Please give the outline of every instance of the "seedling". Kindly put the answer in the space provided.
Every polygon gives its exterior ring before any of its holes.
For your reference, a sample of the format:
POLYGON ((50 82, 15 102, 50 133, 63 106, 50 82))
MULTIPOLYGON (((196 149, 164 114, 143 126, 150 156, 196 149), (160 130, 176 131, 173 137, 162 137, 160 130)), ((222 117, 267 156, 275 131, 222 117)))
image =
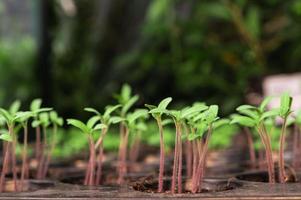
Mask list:
POLYGON ((8 157, 9 151, 9 146, 13 139, 11 135, 7 130, 3 129, 1 132, 0 138, 3 142, 4 152, 3 150, 4 154, 2 164, 2 168, 0 180, 0 192, 2 192, 4 187, 5 177, 6 174, 8 169, 9 155, 8 157))
POLYGON ((259 135, 264 146, 266 154, 266 158, 268 166, 269 180, 270 183, 275 183, 275 176, 273 159, 272 154, 271 140, 266 128, 265 123, 264 123, 266 119, 277 116, 278 114, 278 110, 273 109, 275 110, 266 111, 266 107, 269 102, 270 102, 271 98, 272 97, 268 97, 259 105, 261 106, 257 107, 249 105, 245 105, 239 106, 236 110, 241 114, 239 115, 235 115, 232 120, 231 123, 237 123, 241 125, 246 127, 255 128, 259 135))
POLYGON ((121 140, 120 150, 121 154, 120 155, 120 162, 119 166, 120 166, 118 173, 118 178, 117 182, 118 184, 122 184, 124 181, 124 176, 126 175, 127 171, 126 159, 127 155, 127 150, 129 134, 131 132, 135 132, 135 131, 137 128, 137 122, 139 119, 147 117, 148 113, 146 109, 138 109, 131 113, 127 114, 125 118, 122 119, 121 124, 122 122, 124 126, 124 130, 125 134, 122 141, 121 140))
POLYGON ((175 146, 174 153, 174 157, 173 172, 172 176, 171 193, 175 194, 176 188, 176 181, 178 185, 177 193, 182 193, 182 140, 181 142, 182 136, 182 123, 184 123, 186 119, 188 119, 192 116, 194 116, 200 112, 206 110, 207 108, 206 106, 197 104, 191 107, 188 107, 178 111, 176 110, 172 110, 167 113, 172 117, 172 118, 174 122, 176 130, 175 146))
POLYGON ((47 153, 48 153, 46 159, 44 166, 42 170, 42 178, 45 178, 49 167, 50 160, 56 145, 57 131, 58 127, 59 127, 63 126, 64 122, 63 118, 59 117, 57 113, 58 112, 52 111, 49 114, 50 124, 51 122, 52 128, 52 136, 51 140, 50 149, 47 153))
POLYGON ((96 110, 92 108, 85 108, 85 111, 91 112, 97 115, 95 116, 98 117, 101 123, 105 125, 106 127, 103 128, 99 137, 96 143, 95 147, 96 151, 98 148, 98 156, 96 178, 96 184, 100 184, 101 182, 102 169, 103 149, 103 141, 111 124, 112 124, 120 123, 122 120, 122 118, 118 117, 111 117, 111 114, 119 108, 121 107, 121 105, 118 105, 114 106, 107 106, 105 110, 104 114, 102 114, 96 110))
POLYGON ((300 167, 300 163, 298 158, 300 154, 300 135, 301 117, 301 110, 300 110, 296 113, 296 117, 294 122, 293 139, 293 156, 292 165, 295 169, 299 167, 300 167))
POLYGON ((86 124, 76 119, 67 119, 67 123, 81 130, 82 133, 86 134, 88 138, 89 148, 89 161, 86 173, 84 184, 87 185, 96 185, 95 170, 95 165, 96 161, 95 156, 95 145, 93 139, 93 135, 94 133, 103 129, 106 129, 107 127, 105 124, 97 123, 100 120, 98 116, 94 116, 88 120, 86 124))
POLYGON ((195 193, 201 190, 202 186, 202 182, 204 174, 204 171, 206 160, 208 149, 209 142, 213 129, 218 127, 222 125, 226 121, 222 121, 219 123, 217 123, 218 117, 217 118, 218 112, 218 106, 216 105, 211 105, 208 109, 194 117, 194 122, 196 123, 197 121, 196 133, 192 133, 192 134, 188 136, 188 139, 193 140, 203 140, 204 137, 204 142, 199 142, 199 151, 198 149, 199 157, 198 164, 194 174, 192 178, 192 193, 195 193), (216 125, 213 124, 216 123, 216 125))
POLYGON ((162 120, 162 116, 163 114, 167 114, 168 112, 166 109, 168 105, 172 100, 172 99, 173 98, 169 97, 164 99, 159 103, 158 107, 151 105, 146 105, 148 104, 144 105, 150 109, 150 111, 149 112, 156 121, 159 129, 160 139, 160 164, 159 169, 158 188, 158 192, 163 192, 163 186, 164 168, 165 164, 164 145, 164 138, 162 120))
POLYGON ((287 178, 285 173, 284 160, 284 153, 285 137, 287 124, 289 115, 292 113, 291 109, 292 101, 292 97, 290 96, 286 93, 284 93, 281 97, 280 107, 278 113, 279 111, 278 115, 283 119, 283 123, 282 125, 280 138, 279 145, 279 179, 280 183, 284 183, 285 182, 287 178))
MULTIPOLYGON (((121 105, 120 116, 121 118, 125 119, 126 116, 131 107, 138 101, 139 97, 140 96, 136 95, 132 96, 132 91, 131 87, 127 84, 124 84, 121 89, 121 90, 120 94, 115 95, 115 97, 120 105, 121 105)), ((121 160, 124 160, 123 156, 124 154, 122 151, 124 144, 128 142, 124 141, 126 140, 126 135, 127 135, 125 126, 125 122, 121 122, 120 125, 120 141, 118 157, 119 163, 117 170, 119 175, 123 174, 123 171, 125 174, 127 170, 126 166, 123 165, 121 160)), ((119 176, 118 181, 119 182, 120 182, 124 179, 123 178, 119 176)))

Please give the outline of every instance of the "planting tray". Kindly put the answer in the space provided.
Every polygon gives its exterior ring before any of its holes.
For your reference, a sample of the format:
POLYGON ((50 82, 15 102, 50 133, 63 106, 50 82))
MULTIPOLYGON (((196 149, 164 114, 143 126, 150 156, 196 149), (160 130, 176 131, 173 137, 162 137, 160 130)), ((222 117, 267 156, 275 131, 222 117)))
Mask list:
POLYGON ((219 192, 208 192, 196 194, 177 194, 173 195, 169 194, 147 193, 134 190, 132 187, 126 186, 119 187, 117 186, 101 186, 93 187, 76 185, 66 184, 56 182, 52 187, 29 192, 11 193, 0 193, 0 199, 101 199, 152 199, 164 198, 175 199, 175 198, 182 199, 192 199, 190 198, 199 199, 301 199, 301 184, 297 183, 279 184, 271 185, 267 183, 254 182, 234 180, 241 185, 235 189, 219 192))

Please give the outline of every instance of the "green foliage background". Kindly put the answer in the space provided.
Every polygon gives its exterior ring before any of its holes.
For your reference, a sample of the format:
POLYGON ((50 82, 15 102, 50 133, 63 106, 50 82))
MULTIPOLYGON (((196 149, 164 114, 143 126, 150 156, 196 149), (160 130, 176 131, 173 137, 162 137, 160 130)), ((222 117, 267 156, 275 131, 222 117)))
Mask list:
MULTIPOLYGON (((101 0, 81 0, 73 1, 77 10, 75 15, 67 15, 59 1, 53 0, 48 8, 54 10, 49 17, 53 21, 45 27, 51 34, 51 69, 44 73, 38 73, 37 59, 39 42, 35 35, 18 35, 18 39, 0 35, 0 104, 6 105, 14 99, 19 98, 28 102, 32 97, 43 96, 46 90, 51 98, 47 102, 53 105, 65 116, 82 116, 82 107, 89 106, 101 108, 112 101, 112 94, 118 91, 122 83, 128 82, 141 97, 140 105, 146 102, 155 103, 167 96, 173 96, 177 104, 191 103, 196 100, 219 104, 224 115, 232 112, 236 106, 244 101, 244 96, 249 92, 260 92, 260 80, 267 74, 296 72, 300 69, 301 45, 301 2, 297 0, 257 0, 253 1, 241 0, 210 0, 196 1, 190 0, 110 1, 110 6, 106 7, 101 0), (45 89, 38 76, 50 77, 50 87, 45 89), (99 13, 106 17, 101 18, 99 13)), ((39 1, 32 0, 31 5, 34 12, 42 12, 39 1)), ((0 5, 0 14, 7 10, 3 1, 0 5)), ((33 24, 39 27, 37 17, 33 24)), ((22 19, 15 18, 16 22, 22 23, 22 19)))

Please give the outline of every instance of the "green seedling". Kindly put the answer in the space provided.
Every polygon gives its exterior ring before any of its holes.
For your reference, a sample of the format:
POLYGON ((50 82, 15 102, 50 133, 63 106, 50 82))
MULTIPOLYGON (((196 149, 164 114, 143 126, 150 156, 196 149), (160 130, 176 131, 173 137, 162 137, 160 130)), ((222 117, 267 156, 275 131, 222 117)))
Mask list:
POLYGON ((93 134, 104 129, 107 129, 107 125, 100 123, 97 122, 100 120, 99 116, 94 116, 88 120, 86 124, 76 119, 67 119, 67 123, 81 130, 81 132, 87 135, 88 139, 90 156, 89 155, 89 160, 84 183, 86 185, 96 185, 95 168, 96 159, 95 152, 95 144, 93 138, 93 134))
POLYGON ((103 128, 99 137, 95 145, 95 149, 97 150, 98 148, 98 154, 97 159, 98 157, 97 165, 96 180, 96 184, 100 184, 101 182, 102 169, 103 149, 103 141, 106 135, 111 124, 113 124, 120 123, 122 120, 122 118, 114 116, 111 116, 111 114, 121 107, 121 105, 117 105, 115 106, 107 106, 103 114, 102 114, 95 109, 91 108, 85 108, 85 111, 94 113, 96 116, 97 117, 99 118, 100 122, 106 126, 106 128, 103 128))
POLYGON ((158 188, 158 192, 163 192, 163 185, 164 169, 165 163, 164 144, 164 137, 162 119, 162 115, 165 114, 165 115, 168 114, 167 106, 169 105, 173 98, 169 97, 164 99, 159 103, 158 107, 151 105, 144 105, 150 110, 149 112, 156 121, 159 129, 160 139, 160 162, 159 169, 158 188))
POLYGON ((182 126, 188 118, 190 118, 207 109, 207 107, 208 106, 196 104, 198 105, 194 105, 191 107, 187 107, 181 110, 170 110, 168 113, 172 118, 174 122, 176 130, 175 145, 174 151, 174 155, 173 172, 172 176, 171 193, 175 194, 176 188, 176 182, 178 185, 177 193, 182 193, 182 140, 181 142, 182 136, 182 126))
POLYGON ((132 134, 132 139, 130 147, 129 158, 130 162, 133 163, 137 162, 139 155, 140 150, 141 142, 142 133, 147 131, 147 125, 144 120, 139 120, 139 121, 136 126, 134 134, 132 134))
MULTIPOLYGON (((33 124, 35 129, 36 138, 35 149, 35 157, 37 162, 38 162, 38 166, 42 166, 39 163, 41 163, 42 156, 44 153, 44 148, 41 142, 41 128, 39 122, 38 124, 39 118, 39 113, 44 112, 50 111, 52 109, 50 108, 41 108, 42 102, 42 100, 40 99, 35 99, 31 102, 30 107, 30 111, 34 113, 35 114, 33 118, 36 122, 33 124)), ((39 172, 39 169, 38 170, 39 172)), ((41 172, 41 169, 40 170, 41 172)))
POLYGON ((38 161, 37 176, 36 174, 37 179, 43 179, 43 172, 46 160, 46 153, 45 153, 47 146, 47 130, 48 128, 51 124, 49 116, 49 113, 45 112, 38 114, 38 118, 36 119, 32 122, 32 126, 33 128, 42 127, 43 139, 42 147, 43 151, 40 156, 40 158, 38 161))
POLYGON ((277 109, 269 110, 271 111, 266 111, 266 107, 269 102, 270 102, 271 98, 272 97, 268 97, 263 100, 263 102, 257 107, 249 105, 244 105, 240 106, 236 109, 240 114, 234 116, 231 122, 231 124, 237 123, 244 127, 254 128, 256 130, 260 137, 262 143, 265 149, 266 154, 266 158, 268 166, 269 180, 270 183, 275 183, 275 177, 274 164, 272 154, 271 138, 267 131, 265 124, 265 120, 270 119, 268 118, 273 118, 278 115, 278 111, 277 109))
POLYGON ((55 111, 51 111, 49 114, 50 123, 52 126, 52 134, 50 148, 48 152, 47 152, 45 164, 43 165, 42 174, 42 178, 45 178, 48 170, 51 159, 51 157, 53 154, 56 144, 57 137, 57 133, 58 127, 59 127, 63 126, 64 122, 63 118, 58 116, 57 112, 55 111))
POLYGON ((10 154, 12 157, 12 163, 13 179, 15 191, 18 191, 17 179, 18 179, 17 175, 16 162, 16 157, 15 153, 16 147, 16 143, 17 139, 14 130, 15 124, 19 118, 16 114, 18 111, 20 107, 20 101, 16 101, 10 106, 9 110, 6 110, 2 108, 0 108, 0 114, 5 122, 7 126, 8 130, 8 134, 11 136, 12 142, 7 143, 4 139, 3 148, 4 155, 2 168, 2 172, 0 178, 0 192, 4 191, 3 190, 4 185, 5 181, 5 177, 8 170, 9 160, 8 158, 10 154))
POLYGON ((285 142, 286 128, 288 124, 288 118, 291 113, 292 113, 291 109, 292 101, 293 100, 291 96, 288 95, 290 94, 284 93, 281 97, 280 107, 278 113, 279 111, 278 115, 283 119, 283 123, 282 125, 280 138, 279 145, 279 179, 280 183, 284 183, 286 181, 287 177, 285 173, 284 156, 284 148, 285 142))
POLYGON ((23 129, 24 132, 22 156, 22 161, 21 180, 21 192, 23 189, 23 185, 25 177, 26 178, 28 178, 29 172, 29 170, 27 158, 28 137, 28 120, 34 116, 34 113, 32 112, 27 111, 25 112, 20 112, 16 113, 17 118, 18 118, 17 120, 21 125, 23 129))
MULTIPOLYGON (((115 97, 120 105, 121 105, 120 113, 119 113, 121 118, 125 119, 127 115, 128 112, 138 100, 140 96, 136 95, 132 96, 132 91, 131 87, 127 84, 124 84, 121 89, 121 90, 120 94, 116 94, 115 97)), ((125 122, 121 122, 120 125, 120 140, 119 147, 118 158, 120 165, 118 165, 117 170, 119 175, 123 174, 121 172, 121 171, 125 171, 126 174, 127 168, 123 166, 122 167, 121 160, 125 159, 123 158, 122 158, 124 153, 122 151, 123 147, 122 146, 126 143, 128 142, 124 141, 126 138, 126 131, 125 122)), ((122 181, 123 178, 119 176, 118 181, 118 182, 122 181)))
POLYGON ((127 150, 129 134, 131 132, 135 132, 137 125, 137 121, 138 123, 139 119, 146 118, 148 114, 148 111, 145 109, 138 109, 131 113, 128 113, 121 123, 125 124, 124 125, 124 129, 125 135, 123 136, 123 140, 121 141, 120 150, 121 154, 120 155, 119 165, 120 167, 118 173, 118 178, 117 182, 118 184, 122 184, 124 181, 124 176, 126 175, 127 171, 126 159, 127 155, 127 150))
POLYGON ((195 193, 201 190, 202 183, 204 174, 204 170, 205 166, 209 143, 213 129, 223 125, 224 124, 228 122, 225 120, 219 122, 218 119, 218 106, 216 105, 212 105, 207 109, 207 108, 202 110, 198 115, 194 116, 193 121, 193 122, 196 126, 195 125, 193 129, 196 131, 188 135, 188 139, 191 140, 198 140, 200 141, 196 144, 199 144, 198 149, 198 155, 199 153, 198 159, 197 166, 194 173, 193 172, 192 183, 192 188, 190 192, 195 193))

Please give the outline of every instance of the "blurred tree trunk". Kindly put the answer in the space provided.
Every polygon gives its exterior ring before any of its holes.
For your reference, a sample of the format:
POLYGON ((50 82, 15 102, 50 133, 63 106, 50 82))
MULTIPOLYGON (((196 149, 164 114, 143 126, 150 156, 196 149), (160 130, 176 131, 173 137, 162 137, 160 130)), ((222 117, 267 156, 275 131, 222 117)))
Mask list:
POLYGON ((38 43, 38 53, 36 69, 36 76, 40 85, 40 95, 46 105, 50 105, 52 101, 52 77, 51 73, 52 67, 52 54, 53 32, 55 28, 56 24, 56 19, 54 5, 55 7, 55 0, 44 0, 42 1, 36 1, 39 5, 40 11, 40 35, 38 43))

